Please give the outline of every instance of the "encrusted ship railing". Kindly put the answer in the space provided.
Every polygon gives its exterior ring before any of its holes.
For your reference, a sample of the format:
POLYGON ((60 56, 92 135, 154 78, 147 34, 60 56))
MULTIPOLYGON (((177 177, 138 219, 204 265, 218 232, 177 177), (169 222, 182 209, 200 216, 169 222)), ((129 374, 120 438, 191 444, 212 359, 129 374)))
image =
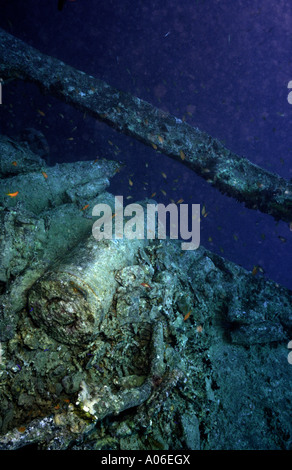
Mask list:
POLYGON ((104 82, 72 67, 57 59, 44 54, 4 31, 0 29, 0 76, 4 81, 15 78, 33 82, 52 95, 104 122, 118 130, 133 137, 189 167, 223 193, 242 202, 248 207, 271 215, 277 220, 292 222, 292 184, 283 178, 262 168, 226 149, 222 143, 196 128, 136 97, 118 90, 104 82))

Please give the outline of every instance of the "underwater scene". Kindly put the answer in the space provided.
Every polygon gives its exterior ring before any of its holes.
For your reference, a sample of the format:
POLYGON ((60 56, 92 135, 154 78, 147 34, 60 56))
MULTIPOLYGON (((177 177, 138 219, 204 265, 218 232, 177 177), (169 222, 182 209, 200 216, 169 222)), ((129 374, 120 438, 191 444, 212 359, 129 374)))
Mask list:
POLYGON ((94 455, 109 455, 103 463, 133 466, 132 451, 157 455, 150 464, 186 464, 193 451, 260 451, 292 450, 292 29, 292 4, 287 0, 135 0, 26 0, 1 0, 0 13, 0 450, 41 451, 97 451, 94 455))

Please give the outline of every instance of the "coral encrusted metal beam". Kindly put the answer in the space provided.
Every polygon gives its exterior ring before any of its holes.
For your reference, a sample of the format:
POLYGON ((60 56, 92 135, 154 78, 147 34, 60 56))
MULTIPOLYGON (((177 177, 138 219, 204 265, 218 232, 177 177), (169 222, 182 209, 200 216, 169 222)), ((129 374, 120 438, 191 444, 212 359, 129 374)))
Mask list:
POLYGON ((115 129, 133 137, 189 167, 221 192, 242 202, 248 207, 271 215, 277 220, 292 222, 292 183, 252 163, 246 158, 239 156, 225 148, 222 143, 196 128, 136 97, 118 90, 104 82, 72 67, 55 58, 43 54, 0 28, 0 76, 4 81, 16 78, 35 83, 44 91, 106 123, 115 129))

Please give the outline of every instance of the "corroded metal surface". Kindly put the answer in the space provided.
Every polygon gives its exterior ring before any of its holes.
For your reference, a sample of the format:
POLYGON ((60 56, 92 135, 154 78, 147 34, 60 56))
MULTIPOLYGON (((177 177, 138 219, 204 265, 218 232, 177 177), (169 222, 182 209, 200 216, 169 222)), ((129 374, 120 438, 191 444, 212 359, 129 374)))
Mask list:
POLYGON ((0 75, 4 78, 15 78, 34 82, 47 92, 105 122, 119 131, 129 135, 186 165, 222 192, 244 203, 248 207, 271 215, 276 219, 291 222, 292 216, 292 184, 285 179, 258 166, 228 150, 217 140, 171 115, 132 95, 119 91, 106 83, 73 68, 57 59, 45 55, 4 31, 0 29, 0 75))
POLYGON ((0 341, 4 341, 13 336, 18 319, 18 312, 27 304, 26 292, 49 268, 55 261, 71 252, 78 242, 88 237, 91 232, 93 221, 91 213, 94 206, 102 202, 114 207, 114 197, 104 191, 121 165, 116 161, 104 160, 57 164, 49 168, 45 162, 24 145, 12 139, 1 136, 0 141, 0 172, 4 177, 0 179, 0 249, 1 253, 0 268, 0 341), (9 196, 11 192, 16 194, 14 198, 9 196))
POLYGON ((29 307, 32 317, 38 325, 43 327, 53 338, 67 344, 81 344, 90 342, 98 335, 100 325, 112 303, 114 294, 118 284, 115 278, 115 272, 126 266, 133 264, 139 248, 144 247, 144 240, 106 240, 96 241, 92 235, 87 240, 78 246, 54 270, 49 272, 34 284, 29 294, 29 307))
MULTIPOLYGON (((52 195, 63 194, 52 207, 48 196, 38 210, 38 194, 34 192, 29 212, 11 200, 0 211, 2 245, 0 324, 0 449, 16 449, 32 444, 41 449, 118 449, 123 450, 174 449, 290 449, 292 440, 291 417, 291 367, 287 360, 287 345, 292 333, 292 303, 291 292, 261 276, 256 276, 201 247, 195 251, 181 252, 178 242, 152 240, 145 248, 140 240, 104 241, 88 240, 86 235, 94 220, 83 210, 86 197, 90 210, 97 201, 95 184, 82 178, 74 186, 74 180, 63 193, 56 177, 52 195)), ((212 138, 143 102, 38 52, 4 32, 0 32, 0 69, 4 76, 34 81, 46 90, 143 141, 188 165, 220 189, 283 220, 291 220, 291 184, 232 154, 212 138)), ((27 170, 33 173, 44 163, 20 152, 24 168, 22 177, 6 174, 15 152, 4 155, 9 163, 1 166, 10 181, 25 182, 27 170)), ((49 195, 51 189, 41 167, 37 179, 49 195)), ((102 197, 112 206, 112 196, 102 193, 102 197)), ((116 168, 109 165, 109 178, 116 168)))
MULTIPOLYGON (((134 263, 117 263, 114 275, 113 295, 110 291, 104 299, 109 308, 90 342, 64 342, 64 336, 53 338, 58 327, 56 314, 51 330, 44 317, 51 313, 45 308, 43 318, 39 312, 37 328, 29 307, 21 312, 17 332, 12 339, 0 345, 0 448, 16 449, 33 443, 41 449, 117 449, 128 450, 207 449, 288 448, 291 434, 290 405, 292 369, 287 360, 287 343, 292 331, 292 303, 291 292, 261 277, 257 278, 238 266, 202 248, 182 253, 177 242, 153 242, 136 252, 134 263), (253 445, 249 440, 249 426, 255 422, 253 445), (276 413, 277 420, 271 423, 271 412, 276 413)), ((87 291, 84 284, 79 292, 70 291, 70 297, 79 303, 81 315, 87 291)), ((107 289, 112 278, 107 274, 97 286, 102 297, 102 285, 107 289)), ((76 269, 80 263, 77 252, 73 257, 76 269)), ((88 268, 94 268, 93 258, 88 257, 88 268)), ((86 283, 94 281, 85 270, 86 283)), ((49 286, 50 276, 41 281, 49 286)), ((65 262, 62 268, 68 271, 69 264, 65 262)))

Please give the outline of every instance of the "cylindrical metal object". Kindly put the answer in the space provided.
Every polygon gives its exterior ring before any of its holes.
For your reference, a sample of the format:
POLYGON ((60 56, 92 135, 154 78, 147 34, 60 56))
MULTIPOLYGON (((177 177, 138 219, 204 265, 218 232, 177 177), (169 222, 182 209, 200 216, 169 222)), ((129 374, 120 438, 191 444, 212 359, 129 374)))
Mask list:
POLYGON ((98 241, 91 236, 88 240, 81 244, 59 265, 53 270, 47 273, 33 285, 29 293, 28 302, 30 314, 37 325, 45 329, 48 335, 63 343, 70 344, 82 344, 90 342, 98 335, 101 322, 110 308, 117 285, 114 272, 132 264, 139 248, 144 246, 145 240, 112 239, 98 241))

